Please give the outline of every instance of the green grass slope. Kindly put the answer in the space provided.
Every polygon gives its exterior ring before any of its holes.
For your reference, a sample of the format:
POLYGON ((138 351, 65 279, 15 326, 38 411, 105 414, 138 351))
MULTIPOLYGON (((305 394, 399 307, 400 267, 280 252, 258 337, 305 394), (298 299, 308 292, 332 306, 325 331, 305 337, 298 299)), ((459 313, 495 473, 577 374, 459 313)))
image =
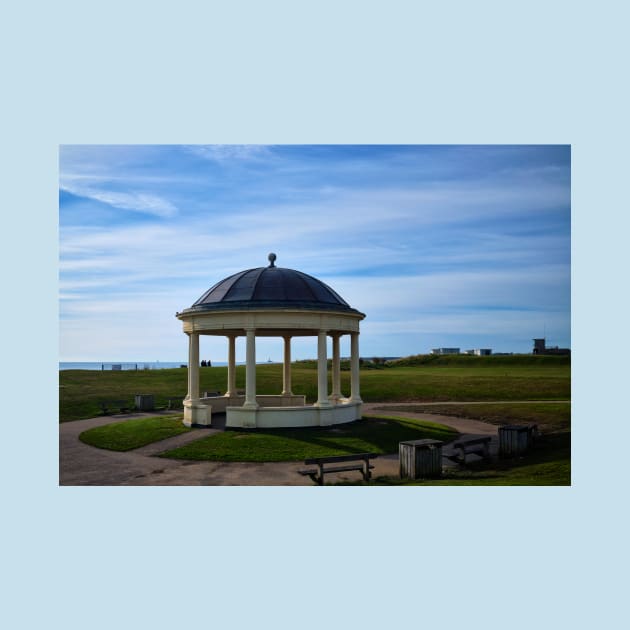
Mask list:
MULTIPOLYGON (((397 365, 385 369, 361 369, 361 396, 365 402, 395 402, 525 400, 570 400, 571 374, 570 364, 552 361, 530 361, 531 356, 518 363, 513 356, 504 358, 513 360, 508 364, 487 362, 494 357, 461 357, 467 359, 467 364, 397 365)), ((187 393, 187 369, 172 369, 137 371, 107 371, 65 370, 59 372, 59 417, 62 422, 101 415, 99 401, 125 399, 132 403, 135 394, 153 394, 157 405, 162 407, 171 396, 182 400, 187 393)), ((292 384, 294 393, 305 395, 309 404, 317 399, 317 369, 307 362, 295 362, 292 367, 292 384)), ((257 393, 262 394, 278 394, 282 389, 282 364, 262 364, 257 366, 257 393)), ((227 367, 200 368, 200 391, 226 391, 227 367)), ((238 366, 236 372, 237 388, 245 388, 245 367, 238 366)), ((342 392, 350 393, 350 373, 344 370, 341 374, 342 392)), ((555 359, 564 357, 544 357, 544 359, 555 359)))

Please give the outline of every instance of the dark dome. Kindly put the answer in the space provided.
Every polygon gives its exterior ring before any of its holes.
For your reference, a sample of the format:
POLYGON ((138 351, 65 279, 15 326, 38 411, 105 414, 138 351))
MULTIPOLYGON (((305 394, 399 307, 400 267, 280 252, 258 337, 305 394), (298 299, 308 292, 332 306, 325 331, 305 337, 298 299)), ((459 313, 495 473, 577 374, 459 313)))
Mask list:
POLYGON ((187 311, 219 310, 228 309, 285 308, 296 308, 310 310, 328 310, 358 313, 331 288, 319 280, 301 272, 286 268, 275 267, 270 254, 270 266, 241 271, 217 283, 199 298, 187 311))

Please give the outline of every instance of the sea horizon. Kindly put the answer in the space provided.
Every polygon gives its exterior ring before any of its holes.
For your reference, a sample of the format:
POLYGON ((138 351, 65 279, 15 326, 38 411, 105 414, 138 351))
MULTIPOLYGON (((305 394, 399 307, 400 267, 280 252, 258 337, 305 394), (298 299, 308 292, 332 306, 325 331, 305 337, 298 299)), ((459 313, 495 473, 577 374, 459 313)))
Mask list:
MULTIPOLYGON (((99 362, 93 361, 59 361, 59 370, 81 369, 86 370, 100 370, 104 371, 119 370, 138 370, 167 369, 187 367, 188 361, 139 361, 135 362, 123 361, 111 361, 106 362, 100 361, 99 362)), ((227 363, 219 362, 213 362, 212 365, 220 366, 227 365, 227 363)))
MULTIPOLYGON (((84 370, 117 371, 167 369, 180 368, 188 368, 188 361, 140 361, 136 362, 120 361, 106 362, 98 361, 58 361, 59 370, 84 370)), ((223 367, 229 364, 223 361, 212 361, 211 367, 223 367)), ((245 362, 238 362, 237 360, 236 365, 245 365, 245 362)), ((269 361, 258 362, 261 363, 268 363, 269 361)))

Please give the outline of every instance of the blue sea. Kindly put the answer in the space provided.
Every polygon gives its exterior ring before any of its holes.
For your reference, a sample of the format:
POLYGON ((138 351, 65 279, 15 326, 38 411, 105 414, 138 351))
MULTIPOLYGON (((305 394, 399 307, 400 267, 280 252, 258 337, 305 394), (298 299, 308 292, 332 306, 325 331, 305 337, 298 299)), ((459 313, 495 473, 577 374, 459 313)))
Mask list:
MULTIPOLYGON (((187 361, 176 362, 148 361, 140 362, 59 362, 59 370, 96 370, 101 371, 124 370, 145 370, 166 369, 187 367, 187 361)), ((226 366, 228 362, 212 362, 212 366, 226 366)), ((238 365, 242 364, 237 362, 238 365)))

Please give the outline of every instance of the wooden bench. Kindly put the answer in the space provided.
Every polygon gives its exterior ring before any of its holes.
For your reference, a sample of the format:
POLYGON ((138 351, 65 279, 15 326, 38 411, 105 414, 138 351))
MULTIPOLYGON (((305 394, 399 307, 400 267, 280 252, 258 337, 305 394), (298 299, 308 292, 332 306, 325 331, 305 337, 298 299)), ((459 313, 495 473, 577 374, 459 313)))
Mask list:
POLYGON ((357 471, 361 472, 365 481, 369 480, 371 476, 370 470, 374 468, 369 461, 379 455, 372 453, 359 453, 359 454, 313 458, 309 458, 304 461, 305 465, 316 465, 316 468, 303 469, 298 471, 301 475, 312 477, 310 478, 319 485, 324 485, 324 474, 351 471, 357 471))
POLYGON ((459 457, 455 456, 455 458, 462 463, 464 463, 467 454, 476 454, 485 458, 489 458, 489 445, 492 437, 488 436, 487 437, 469 438, 464 438, 453 443, 452 447, 460 451, 459 457))
POLYGON ((127 400, 110 400, 98 402, 103 414, 104 415, 108 415, 112 409, 118 409, 120 413, 122 413, 130 411, 132 407, 127 400))

